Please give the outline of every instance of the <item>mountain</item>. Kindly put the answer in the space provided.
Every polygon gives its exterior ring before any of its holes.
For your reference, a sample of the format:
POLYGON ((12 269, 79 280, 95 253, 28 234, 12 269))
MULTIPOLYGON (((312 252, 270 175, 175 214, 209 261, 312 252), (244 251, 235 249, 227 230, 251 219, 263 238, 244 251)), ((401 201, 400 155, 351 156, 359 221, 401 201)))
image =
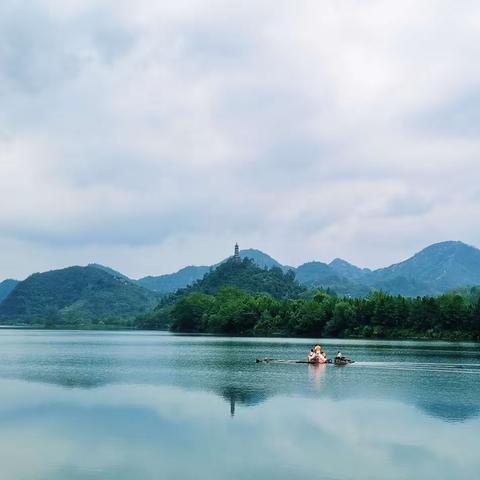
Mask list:
POLYGON ((248 258, 252 260, 258 266, 262 268, 268 268, 277 267, 281 269, 285 272, 291 269, 295 269, 293 267, 285 266, 281 264, 276 260, 267 254, 259 250, 255 249, 244 249, 239 252, 241 259, 248 258))
POLYGON ((87 266, 96 268, 106 272, 113 276, 115 278, 126 280, 133 282, 135 281, 131 279, 125 275, 111 268, 110 267, 95 263, 91 263, 87 266))
POLYGON ((399 285, 408 286, 409 295, 416 295, 439 294, 455 288, 470 285, 480 285, 480 250, 474 247, 458 241, 448 241, 431 245, 405 261, 374 271, 368 278, 368 284, 376 288, 383 288, 393 293, 401 293, 396 291, 399 285))
POLYGON ((333 283, 337 283, 340 281, 340 277, 325 263, 314 261, 308 262, 298 267, 295 271, 296 277, 299 282, 312 286, 318 286, 333 283))
POLYGON ((157 276, 148 276, 137 280, 138 284, 148 289, 161 293, 171 293, 181 288, 184 288, 198 280, 200 280, 210 269, 210 267, 204 266, 188 266, 174 273, 157 276))
POLYGON ((371 288, 358 282, 352 281, 336 272, 331 266, 321 262, 308 262, 295 269, 296 279, 302 284, 312 288, 321 288, 330 290, 340 295, 344 295, 356 297, 366 296, 371 290, 371 288))
POLYGON ((328 288, 337 293, 358 296, 366 295, 373 290, 382 290, 391 294, 409 296, 437 295, 456 288, 472 285, 480 285, 480 250, 461 242, 455 241, 448 241, 431 245, 405 261, 373 271, 359 268, 341 259, 335 259, 329 265, 319 262, 310 262, 300 266, 295 270, 298 281, 312 287, 319 287, 328 288))
POLYGON ((53 323, 59 325, 74 326, 94 324, 102 321, 118 325, 130 318, 154 307, 158 301, 158 296, 152 292, 123 278, 119 278, 99 268, 92 266, 83 267, 76 266, 63 269, 34 274, 19 283, 6 299, 0 305, 0 323, 23 324, 36 324, 53 323))
POLYGON ((11 279, 7 279, 1 282, 0 283, 0 303, 10 294, 19 282, 16 280, 11 279))
POLYGON ((371 272, 371 270, 367 268, 360 268, 340 258, 336 258, 328 265, 336 274, 349 280, 355 282, 360 282, 366 278, 371 272))
POLYGON ((278 267, 267 269, 259 267, 252 259, 246 257, 237 264, 234 259, 230 259, 220 265, 206 274, 203 278, 190 286, 177 292, 177 294, 181 296, 191 292, 200 292, 210 294, 216 294, 223 286, 231 286, 239 288, 248 293, 266 293, 271 295, 276 298, 291 298, 299 296, 306 291, 306 288, 298 283, 295 279, 295 274, 291 270, 285 273, 278 267))

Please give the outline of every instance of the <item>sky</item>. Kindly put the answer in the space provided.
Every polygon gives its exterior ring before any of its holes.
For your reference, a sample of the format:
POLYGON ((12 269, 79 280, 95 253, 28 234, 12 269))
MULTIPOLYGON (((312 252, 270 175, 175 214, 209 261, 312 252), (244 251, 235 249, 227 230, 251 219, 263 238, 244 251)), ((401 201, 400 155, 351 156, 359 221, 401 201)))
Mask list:
POLYGON ((457 239, 480 247, 480 1, 408 0, 290 0, 219 1, 180 0, 160 2, 145 0, 1 0, 0 9, 0 278, 23 278, 33 272, 92 262, 104 263, 132 277, 167 273, 189 264, 212 264, 232 253, 236 240, 242 248, 259 248, 289 266, 313 260, 330 261, 337 256, 363 267, 381 267, 404 259, 431 243, 457 239))

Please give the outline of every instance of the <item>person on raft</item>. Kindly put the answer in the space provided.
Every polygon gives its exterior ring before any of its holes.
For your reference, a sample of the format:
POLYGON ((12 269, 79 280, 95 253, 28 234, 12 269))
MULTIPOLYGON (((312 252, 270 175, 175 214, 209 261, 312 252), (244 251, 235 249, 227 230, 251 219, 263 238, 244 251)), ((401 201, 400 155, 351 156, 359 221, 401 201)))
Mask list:
POLYGON ((326 352, 324 352, 319 344, 317 344, 311 350, 308 355, 308 361, 312 363, 326 363, 327 361, 327 356, 326 352))
POLYGON ((343 359, 345 358, 341 352, 342 351, 338 351, 336 357, 338 359, 343 359))

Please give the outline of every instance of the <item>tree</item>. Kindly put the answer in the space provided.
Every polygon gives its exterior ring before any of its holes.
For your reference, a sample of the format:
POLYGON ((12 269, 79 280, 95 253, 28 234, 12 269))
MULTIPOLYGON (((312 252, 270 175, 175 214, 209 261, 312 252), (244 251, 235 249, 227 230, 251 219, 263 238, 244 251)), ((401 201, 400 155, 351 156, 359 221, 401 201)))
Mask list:
POLYGON ((198 292, 194 292, 181 299, 173 308, 171 314, 173 319, 172 330, 180 332, 189 332, 193 333, 201 331, 204 329, 203 320, 204 322, 204 317, 212 307, 215 301, 214 297, 198 292))
POLYGON ((332 318, 326 323, 324 332, 326 336, 331 336, 335 337, 340 335, 344 333, 345 329, 354 323, 355 317, 355 311, 353 305, 344 301, 336 302, 333 312, 332 318))

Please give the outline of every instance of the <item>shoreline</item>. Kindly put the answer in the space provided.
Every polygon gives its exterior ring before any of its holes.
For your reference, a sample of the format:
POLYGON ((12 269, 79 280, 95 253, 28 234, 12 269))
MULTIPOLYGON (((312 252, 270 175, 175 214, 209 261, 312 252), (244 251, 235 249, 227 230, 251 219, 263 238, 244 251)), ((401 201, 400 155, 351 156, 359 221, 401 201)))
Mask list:
MULTIPOLYGON (((315 339, 318 337, 306 336, 270 335, 269 336, 243 335, 231 335, 218 333, 198 332, 173 332, 167 329, 162 330, 158 329, 141 329, 128 327, 96 328, 82 328, 68 327, 46 328, 42 325, 0 325, 0 331, 15 330, 30 331, 52 332, 59 331, 72 332, 138 332, 149 333, 162 332, 177 336, 215 337, 222 338, 269 339, 286 339, 290 340, 297 339, 315 339)), ((476 339, 466 336, 454 336, 437 337, 421 336, 364 337, 360 336, 324 337, 321 336, 317 339, 324 340, 351 340, 376 341, 413 341, 424 342, 433 341, 453 343, 462 343, 466 342, 480 345, 480 339, 476 339)))

